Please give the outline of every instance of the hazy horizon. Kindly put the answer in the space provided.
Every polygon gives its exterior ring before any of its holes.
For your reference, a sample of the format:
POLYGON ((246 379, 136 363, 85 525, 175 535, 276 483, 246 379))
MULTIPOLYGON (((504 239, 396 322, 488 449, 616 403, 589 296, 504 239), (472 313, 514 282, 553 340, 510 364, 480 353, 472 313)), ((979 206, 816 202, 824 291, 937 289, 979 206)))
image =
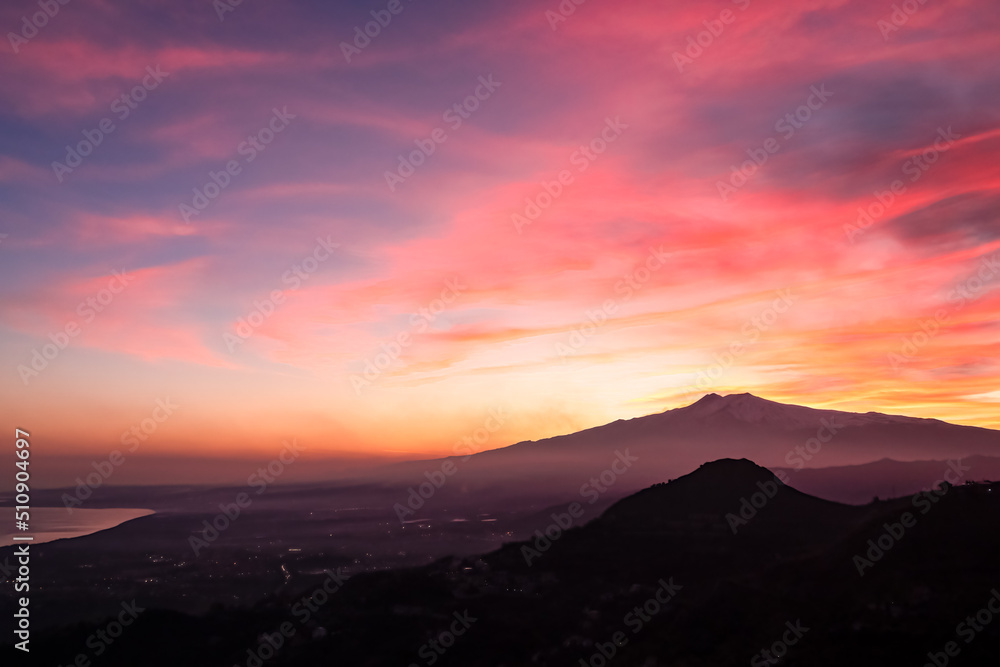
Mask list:
MULTIPOLYGON (((46 469, 36 476, 35 484, 38 489, 61 489, 75 486, 97 472, 101 486, 236 486, 247 483, 283 449, 260 457, 162 456, 130 457, 127 450, 119 447, 112 451, 124 452, 116 466, 110 457, 95 459, 84 456, 64 456, 46 463, 46 469)), ((443 451, 422 456, 402 454, 376 456, 353 453, 339 456, 323 451, 311 452, 304 446, 292 465, 283 466, 274 483, 287 484, 308 484, 328 482, 349 485, 353 483, 368 484, 385 483, 399 464, 429 462, 452 456, 463 462, 468 455, 504 449, 521 443, 534 443, 564 436, 584 435, 592 429, 614 425, 618 422, 653 417, 708 401, 712 396, 721 396, 713 392, 700 397, 692 403, 628 419, 598 424, 582 429, 514 442, 495 442, 494 438, 466 436, 450 444, 443 451)), ((855 465, 886 459, 897 461, 935 461, 947 459, 950 451, 943 444, 937 456, 925 452, 915 456, 884 454, 884 450, 874 450, 866 461, 845 463, 830 452, 807 466, 822 468, 855 465)), ((730 400, 746 396, 769 404, 775 402, 744 392, 722 395, 730 400)), ((511 473, 501 466, 496 471, 498 480, 511 473)), ((867 413, 888 414, 877 410, 866 410, 852 414, 863 415, 867 413)), ((1000 457, 1000 447, 994 452, 987 451, 980 454, 1000 457)), ((552 460, 551 465, 570 461, 552 460)), ((799 404, 788 404, 794 407, 811 407, 799 404)), ((708 416, 706 426, 710 426, 712 418, 708 416)), ((488 435, 488 431, 482 429, 481 435, 488 435)), ((888 415, 906 417, 914 415, 888 415)))

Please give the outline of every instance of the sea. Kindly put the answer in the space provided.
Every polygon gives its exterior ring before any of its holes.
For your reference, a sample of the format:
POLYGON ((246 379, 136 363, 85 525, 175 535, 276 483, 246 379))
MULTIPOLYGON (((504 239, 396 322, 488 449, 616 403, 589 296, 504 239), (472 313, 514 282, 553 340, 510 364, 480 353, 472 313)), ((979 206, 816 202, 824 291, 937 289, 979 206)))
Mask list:
POLYGON ((28 531, 18 530, 15 521, 15 509, 11 507, 0 507, 0 546, 8 546, 14 544, 37 544, 87 535, 111 528, 133 519, 154 514, 152 510, 145 509, 125 508, 90 509, 74 508, 71 513, 64 507, 33 507, 29 510, 28 531), (31 536, 35 539, 30 541, 12 540, 16 536, 31 536))

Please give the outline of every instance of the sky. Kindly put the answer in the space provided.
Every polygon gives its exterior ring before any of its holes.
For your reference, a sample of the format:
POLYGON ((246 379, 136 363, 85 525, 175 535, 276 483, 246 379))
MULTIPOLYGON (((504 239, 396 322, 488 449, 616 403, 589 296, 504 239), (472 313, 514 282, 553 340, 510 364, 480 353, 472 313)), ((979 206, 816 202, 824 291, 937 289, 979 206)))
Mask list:
POLYGON ((1000 17, 993 2, 606 2, 465 3, 447 0, 262 3, 78 0, 57 6, 19 0, 0 7, 4 39, 0 61, 0 400, 9 421, 41 442, 45 479, 67 481, 116 450, 146 463, 115 481, 180 481, 197 478, 198 462, 272 458, 294 439, 313 461, 412 458, 447 454, 465 437, 482 450, 679 407, 707 393, 743 392, 815 407, 907 414, 999 429, 1000 308, 1000 52, 996 47, 1000 17))

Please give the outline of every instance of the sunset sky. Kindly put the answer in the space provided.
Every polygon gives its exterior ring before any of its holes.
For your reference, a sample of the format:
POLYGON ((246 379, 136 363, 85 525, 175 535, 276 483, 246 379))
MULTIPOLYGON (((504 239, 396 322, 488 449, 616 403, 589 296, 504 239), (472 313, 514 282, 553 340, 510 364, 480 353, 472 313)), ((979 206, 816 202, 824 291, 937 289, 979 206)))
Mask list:
POLYGON ((498 411, 505 417, 484 447, 498 447, 685 405, 708 393, 750 392, 773 400, 859 411, 875 410, 1000 428, 1000 49, 1000 14, 989 0, 915 3, 893 17, 893 2, 562 2, 535 2, 467 3, 445 0, 265 3, 74 0, 44 18, 37 3, 18 0, 2 6, 0 146, 0 400, 12 426, 28 429, 46 453, 83 460, 106 458, 132 426, 162 416, 135 457, 270 457, 294 437, 312 456, 416 457, 444 454, 498 411))

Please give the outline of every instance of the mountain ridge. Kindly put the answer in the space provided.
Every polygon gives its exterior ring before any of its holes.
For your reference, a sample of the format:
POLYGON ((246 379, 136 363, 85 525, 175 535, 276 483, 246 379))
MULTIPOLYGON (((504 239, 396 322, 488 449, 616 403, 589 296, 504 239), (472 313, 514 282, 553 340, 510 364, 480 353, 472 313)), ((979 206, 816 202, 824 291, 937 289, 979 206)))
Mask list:
POLYGON ((789 430, 820 427, 822 418, 837 418, 846 426, 859 426, 897 424, 906 425, 937 425, 993 433, 1000 437, 1000 431, 977 426, 957 424, 933 418, 924 418, 870 411, 862 413, 818 408, 774 401, 745 392, 725 395, 709 393, 689 405, 627 419, 621 419, 572 432, 534 440, 524 440, 505 446, 478 452, 475 456, 531 445, 554 443, 565 439, 603 431, 615 427, 625 427, 648 423, 670 423, 681 419, 702 420, 715 415, 723 414, 739 422, 754 424, 769 423, 782 425, 789 430))
MULTIPOLYGON (((575 495, 582 485, 609 467, 621 453, 627 453, 638 461, 621 474, 616 474, 607 498, 618 497, 691 471, 709 460, 747 458, 767 468, 813 469, 867 464, 885 458, 903 462, 953 459, 976 456, 1000 458, 1000 431, 978 427, 952 424, 939 420, 871 412, 853 413, 780 403, 746 393, 723 396, 711 393, 688 405, 645 416, 612 422, 573 433, 519 443, 470 454, 399 464, 385 471, 393 483, 420 485, 436 470, 450 470, 460 482, 448 484, 434 494, 454 502, 470 502, 484 494, 514 506, 539 508, 575 495)), ((825 496, 833 501, 856 501, 858 490, 852 490, 850 496, 825 496)), ((936 476, 920 483, 931 484, 936 476)))

